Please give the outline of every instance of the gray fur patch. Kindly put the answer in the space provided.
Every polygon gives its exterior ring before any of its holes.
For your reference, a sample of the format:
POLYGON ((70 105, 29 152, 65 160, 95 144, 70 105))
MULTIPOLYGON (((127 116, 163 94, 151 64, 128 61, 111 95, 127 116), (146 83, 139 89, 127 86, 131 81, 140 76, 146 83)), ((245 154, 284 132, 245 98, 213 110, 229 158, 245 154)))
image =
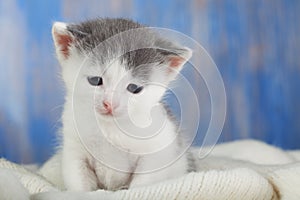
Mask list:
POLYGON ((105 18, 98 18, 100 19, 91 20, 81 23, 68 25, 67 29, 75 38, 75 47, 80 50, 81 53, 92 56, 92 60, 96 60, 96 62, 104 65, 115 59, 120 59, 120 60, 128 70, 131 70, 134 77, 138 77, 147 80, 151 74, 153 68, 153 64, 157 66, 161 63, 165 62, 168 55, 179 53, 184 50, 173 43, 165 39, 160 37, 155 33, 148 29, 142 29, 144 26, 131 20, 119 18, 115 19, 105 18), (141 46, 146 48, 137 49, 132 51, 131 50, 141 46), (140 31, 123 32, 126 31, 133 30, 135 29, 140 31), (113 37, 113 39, 108 40, 106 39, 113 37), (120 33, 122 33, 120 36, 116 36, 120 33))

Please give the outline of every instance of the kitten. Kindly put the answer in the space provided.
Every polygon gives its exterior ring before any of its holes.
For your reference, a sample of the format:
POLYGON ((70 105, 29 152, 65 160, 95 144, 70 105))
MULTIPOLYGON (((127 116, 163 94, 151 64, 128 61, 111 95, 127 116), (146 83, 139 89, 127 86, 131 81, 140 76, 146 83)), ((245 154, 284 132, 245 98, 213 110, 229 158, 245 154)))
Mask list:
POLYGON ((179 176, 188 172, 189 168, 188 155, 183 153, 183 141, 179 135, 178 127, 173 119, 167 111, 161 100, 166 90, 166 86, 174 79, 179 71, 192 54, 190 49, 180 46, 161 37, 153 31, 139 24, 127 19, 112 19, 107 18, 87 21, 79 24, 54 23, 52 31, 57 56, 61 66, 62 76, 66 89, 65 103, 62 118, 63 125, 62 132, 62 172, 65 186, 68 190, 89 191, 100 189, 115 190, 143 186, 179 176))

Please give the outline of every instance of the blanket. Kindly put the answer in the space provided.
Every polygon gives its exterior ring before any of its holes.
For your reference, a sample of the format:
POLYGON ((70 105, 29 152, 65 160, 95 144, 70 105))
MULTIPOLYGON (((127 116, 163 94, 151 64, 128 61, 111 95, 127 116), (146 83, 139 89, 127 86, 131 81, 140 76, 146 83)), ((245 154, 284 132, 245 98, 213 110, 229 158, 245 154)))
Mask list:
POLYGON ((280 149, 255 140, 243 140, 216 145, 207 157, 199 159, 200 148, 193 148, 192 151, 195 158, 199 158, 196 163, 197 171, 188 174, 182 177, 143 187, 139 187, 126 190, 112 191, 99 190, 92 192, 77 192, 65 191, 60 172, 60 158, 58 154, 47 161, 41 168, 35 169, 31 166, 19 165, 8 161, 4 159, 0 159, 0 200, 20 199, 45 200, 55 199, 56 200, 78 200, 82 199, 87 200, 112 199, 186 199, 217 200, 223 199, 228 200, 251 200, 255 199, 260 200, 275 200, 279 199, 294 200, 300 199, 300 151, 284 151, 280 149))

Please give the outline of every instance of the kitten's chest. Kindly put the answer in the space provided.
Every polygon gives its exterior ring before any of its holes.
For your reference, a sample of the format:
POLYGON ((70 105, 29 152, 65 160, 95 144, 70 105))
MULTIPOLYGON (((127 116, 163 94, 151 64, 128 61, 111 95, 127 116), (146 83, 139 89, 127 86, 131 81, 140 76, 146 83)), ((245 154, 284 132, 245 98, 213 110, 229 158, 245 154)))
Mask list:
POLYGON ((109 190, 116 190, 125 189, 129 187, 131 180, 131 176, 129 173, 125 173, 114 170, 115 169, 107 168, 106 167, 101 169, 98 168, 96 171, 97 178, 98 180, 98 184, 99 188, 109 190))
POLYGON ((101 159, 103 160, 99 160, 99 158, 92 158, 92 170, 94 171, 95 175, 97 178, 97 184, 100 189, 112 190, 116 190, 125 189, 129 187, 134 171, 134 161, 129 159, 125 159, 117 155, 111 155, 104 158, 101 159))
POLYGON ((122 167, 123 163, 128 162, 130 166, 134 165, 137 156, 151 153, 163 148, 176 138, 176 135, 174 134, 173 125, 170 123, 166 123, 165 127, 164 127, 150 137, 145 138, 146 133, 141 130, 140 137, 136 137, 139 135, 133 135, 118 126, 103 126, 101 129, 101 133, 98 132, 95 136, 89 138, 89 147, 93 146, 93 153, 97 158, 106 163, 112 163, 113 166, 120 165, 119 168, 122 167))

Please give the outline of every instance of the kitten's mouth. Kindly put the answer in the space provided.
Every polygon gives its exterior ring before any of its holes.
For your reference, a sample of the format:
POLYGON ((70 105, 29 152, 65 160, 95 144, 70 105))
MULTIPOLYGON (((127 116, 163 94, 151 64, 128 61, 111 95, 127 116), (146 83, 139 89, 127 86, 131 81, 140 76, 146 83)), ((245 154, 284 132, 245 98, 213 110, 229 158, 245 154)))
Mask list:
POLYGON ((113 113, 111 112, 104 112, 106 113, 101 113, 102 115, 109 116, 113 116, 113 113))
POLYGON ((115 116, 115 115, 114 111, 110 110, 108 110, 100 108, 95 108, 96 112, 101 116, 106 118, 110 118, 115 116))
POLYGON ((100 109, 96 109, 98 113, 99 114, 105 116, 113 116, 113 112, 111 111, 104 110, 100 109))
POLYGON ((112 109, 108 110, 104 108, 100 107, 96 107, 94 108, 96 112, 99 116, 100 118, 107 119, 119 118, 123 118, 124 117, 124 113, 120 112, 116 112, 118 111, 112 109))

